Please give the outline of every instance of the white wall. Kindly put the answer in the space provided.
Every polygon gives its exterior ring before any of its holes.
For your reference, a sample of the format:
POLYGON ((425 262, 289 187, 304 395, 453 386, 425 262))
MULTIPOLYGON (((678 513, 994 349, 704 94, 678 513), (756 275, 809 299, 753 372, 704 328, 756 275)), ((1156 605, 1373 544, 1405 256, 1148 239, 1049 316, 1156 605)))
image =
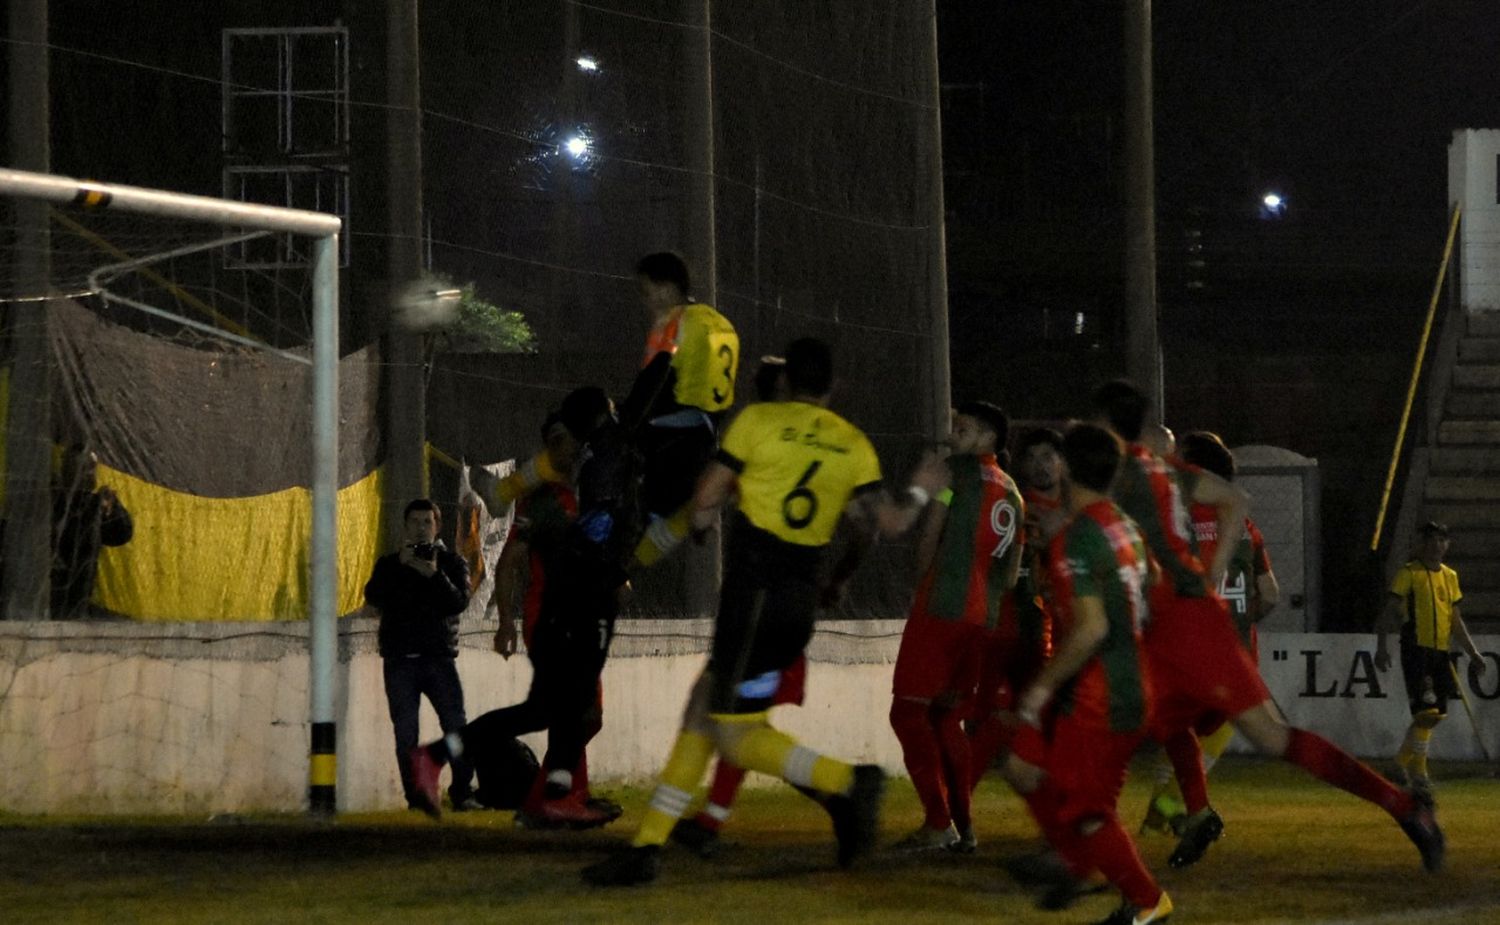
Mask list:
POLYGON ((1468 311, 1500 310, 1500 202, 1497 198, 1497 176, 1500 172, 1500 129, 1465 129, 1455 131, 1449 150, 1449 201, 1463 206, 1460 230, 1462 260, 1460 277, 1462 302, 1468 311))
MULTIPOLYGON (((308 664, 295 632, 273 658, 260 645, 252 658, 193 657, 213 641, 178 638, 167 655, 119 654, 125 640, 162 647, 147 635, 171 630, 133 625, 101 630, 98 625, 10 624, 0 639, 0 810, 27 813, 122 813, 294 811, 306 805, 308 664), (23 633, 76 634, 117 651, 71 651, 55 639, 16 640, 23 633)), ((1362 755, 1391 756, 1399 745, 1408 716, 1399 670, 1373 675, 1368 664, 1374 640, 1368 635, 1269 633, 1262 636, 1262 670, 1278 703, 1291 719, 1362 755)), ((590 750, 591 775, 600 780, 644 780, 654 775, 667 754, 688 689, 706 658, 707 627, 694 621, 626 623, 605 674, 605 728, 590 750)), ((887 725, 890 677, 902 622, 824 624, 812 647, 806 706, 778 708, 774 721, 815 747, 848 759, 877 762, 899 773, 900 750, 887 725)), ((357 640, 368 628, 346 627, 339 710, 339 802, 343 812, 395 808, 402 804, 378 656, 357 640)), ((522 698, 530 676, 526 661, 466 647, 459 660, 471 716, 522 698)), ((1500 637, 1479 638, 1491 669, 1472 696, 1493 755, 1500 750, 1500 637)), ((1460 703, 1433 739, 1434 758, 1478 758, 1480 753, 1460 703)), ((438 734, 435 717, 424 707, 424 740, 438 734)), ((255 633, 242 625, 214 630, 228 641, 236 628, 255 633)), ((481 628, 471 633, 471 644, 490 632, 481 628)))

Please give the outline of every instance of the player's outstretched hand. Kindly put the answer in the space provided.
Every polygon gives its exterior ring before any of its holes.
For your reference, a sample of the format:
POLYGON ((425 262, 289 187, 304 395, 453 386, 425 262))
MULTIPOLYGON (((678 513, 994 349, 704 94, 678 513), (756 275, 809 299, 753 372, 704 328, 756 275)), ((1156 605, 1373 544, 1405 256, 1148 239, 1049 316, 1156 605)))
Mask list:
POLYGON ((1391 657, 1389 651, 1382 647, 1376 650, 1374 658, 1374 662, 1376 667, 1379 671, 1384 672, 1390 668, 1391 662, 1391 657))

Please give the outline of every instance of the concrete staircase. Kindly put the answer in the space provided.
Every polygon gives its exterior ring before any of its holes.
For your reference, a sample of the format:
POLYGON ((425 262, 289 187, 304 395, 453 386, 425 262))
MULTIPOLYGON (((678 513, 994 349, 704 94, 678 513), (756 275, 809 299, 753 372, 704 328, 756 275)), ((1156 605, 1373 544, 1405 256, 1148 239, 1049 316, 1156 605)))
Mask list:
POLYGON ((1466 326, 1459 339, 1446 395, 1442 400, 1435 438, 1427 452, 1427 473, 1416 524, 1435 519, 1448 525, 1453 540, 1448 562, 1458 571, 1464 595, 1463 611, 1472 631, 1500 632, 1500 312, 1464 315, 1466 326))

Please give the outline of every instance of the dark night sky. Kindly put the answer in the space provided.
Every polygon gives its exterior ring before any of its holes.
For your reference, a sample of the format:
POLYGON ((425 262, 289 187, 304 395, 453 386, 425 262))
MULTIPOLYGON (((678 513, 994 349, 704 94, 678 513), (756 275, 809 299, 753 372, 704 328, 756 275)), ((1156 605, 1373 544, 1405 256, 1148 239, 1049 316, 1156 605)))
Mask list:
MULTIPOLYGON (((1219 430, 1231 444, 1272 443, 1318 458, 1325 471, 1325 509, 1354 511, 1345 524, 1327 521, 1329 549, 1358 547, 1394 435, 1406 375, 1441 247, 1446 214, 1446 147, 1457 127, 1500 127, 1500 17, 1490 0, 1161 0, 1154 5, 1159 284, 1169 424, 1219 430), (1277 222, 1257 218, 1258 197, 1273 187, 1288 197, 1290 211, 1277 222), (1203 289, 1190 289, 1185 243, 1193 232, 1203 241, 1203 289)), ((1120 216, 1122 0, 939 0, 954 393, 996 397, 1020 418, 1075 414, 1090 385, 1118 372, 1123 294, 1120 216)), ((168 65, 204 79, 174 79, 92 58, 57 55, 55 149, 58 166, 122 182, 155 183, 214 192, 219 161, 188 144, 114 143, 153 118, 210 132, 201 142, 217 146, 217 21, 183 17, 177 31, 130 32, 159 1, 102 6, 78 0, 53 0, 53 33, 58 44, 168 65), (129 98, 139 113, 114 104, 129 98)), ((342 12, 378 20, 367 0, 251 0, 222 6, 263 23, 329 21, 342 12)), ((500 8, 431 1, 425 8, 439 18, 508 15, 500 8)), ((358 55, 378 56, 380 45, 356 45, 355 75, 378 97, 379 71, 358 55)), ((356 110, 356 135, 383 137, 378 108, 356 110)), ((460 70, 433 65, 432 96, 460 70)), ((487 32, 468 29, 480 46, 487 32)))
MULTIPOLYGON (((1379 568, 1364 557, 1418 336, 1441 251, 1447 216, 1447 146, 1456 127, 1500 127, 1500 21, 1494 4, 1467 0, 1177 0, 1154 4, 1158 288, 1169 425, 1218 430, 1230 444, 1271 443, 1319 459, 1323 488, 1323 575, 1339 599, 1324 601, 1325 628, 1358 628, 1372 610, 1363 599, 1380 588, 1379 568), (1270 188, 1285 194, 1290 208, 1280 221, 1259 218, 1258 199, 1270 188), (1188 270, 1187 243, 1200 233, 1205 269, 1188 270)), ((1092 383, 1121 372, 1123 278, 1120 215, 1122 4, 1096 0, 1058 0, 1046 3, 940 3, 954 392, 996 398, 1022 418, 1077 415, 1092 383)))
MULTIPOLYGON (((1443 154, 1451 129, 1500 119, 1500 34, 1492 4, 1454 0, 1220 0, 1155 4, 1156 124, 1159 196, 1164 212, 1180 207, 1193 197, 1246 208, 1263 185, 1282 184, 1294 197, 1294 207, 1332 228, 1425 220, 1440 228, 1446 178, 1443 154)), ((1058 121, 1063 111, 1109 113, 1115 106, 1120 64, 1120 4, 1093 0, 1063 0, 1050 3, 940 4, 944 83, 986 84, 985 121, 993 142, 1058 121)))

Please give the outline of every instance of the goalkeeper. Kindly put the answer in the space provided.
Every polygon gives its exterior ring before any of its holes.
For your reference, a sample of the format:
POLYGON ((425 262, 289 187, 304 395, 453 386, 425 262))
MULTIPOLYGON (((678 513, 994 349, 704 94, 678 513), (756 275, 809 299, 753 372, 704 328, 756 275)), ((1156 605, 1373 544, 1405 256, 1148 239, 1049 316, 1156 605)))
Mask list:
POLYGON ((577 515, 545 553, 545 583, 530 657, 535 668, 528 696, 522 703, 492 712, 433 743, 411 752, 412 776, 430 809, 436 806, 438 770, 445 763, 529 732, 548 730, 549 741, 544 798, 534 814, 538 823, 582 827, 604 824, 614 817, 607 808, 589 804, 586 795, 574 789, 574 774, 597 719, 599 683, 613 633, 620 598, 627 585, 624 565, 639 536, 636 495, 639 480, 634 455, 626 446, 608 397, 596 386, 570 392, 562 404, 558 418, 581 448, 577 490, 577 515))

